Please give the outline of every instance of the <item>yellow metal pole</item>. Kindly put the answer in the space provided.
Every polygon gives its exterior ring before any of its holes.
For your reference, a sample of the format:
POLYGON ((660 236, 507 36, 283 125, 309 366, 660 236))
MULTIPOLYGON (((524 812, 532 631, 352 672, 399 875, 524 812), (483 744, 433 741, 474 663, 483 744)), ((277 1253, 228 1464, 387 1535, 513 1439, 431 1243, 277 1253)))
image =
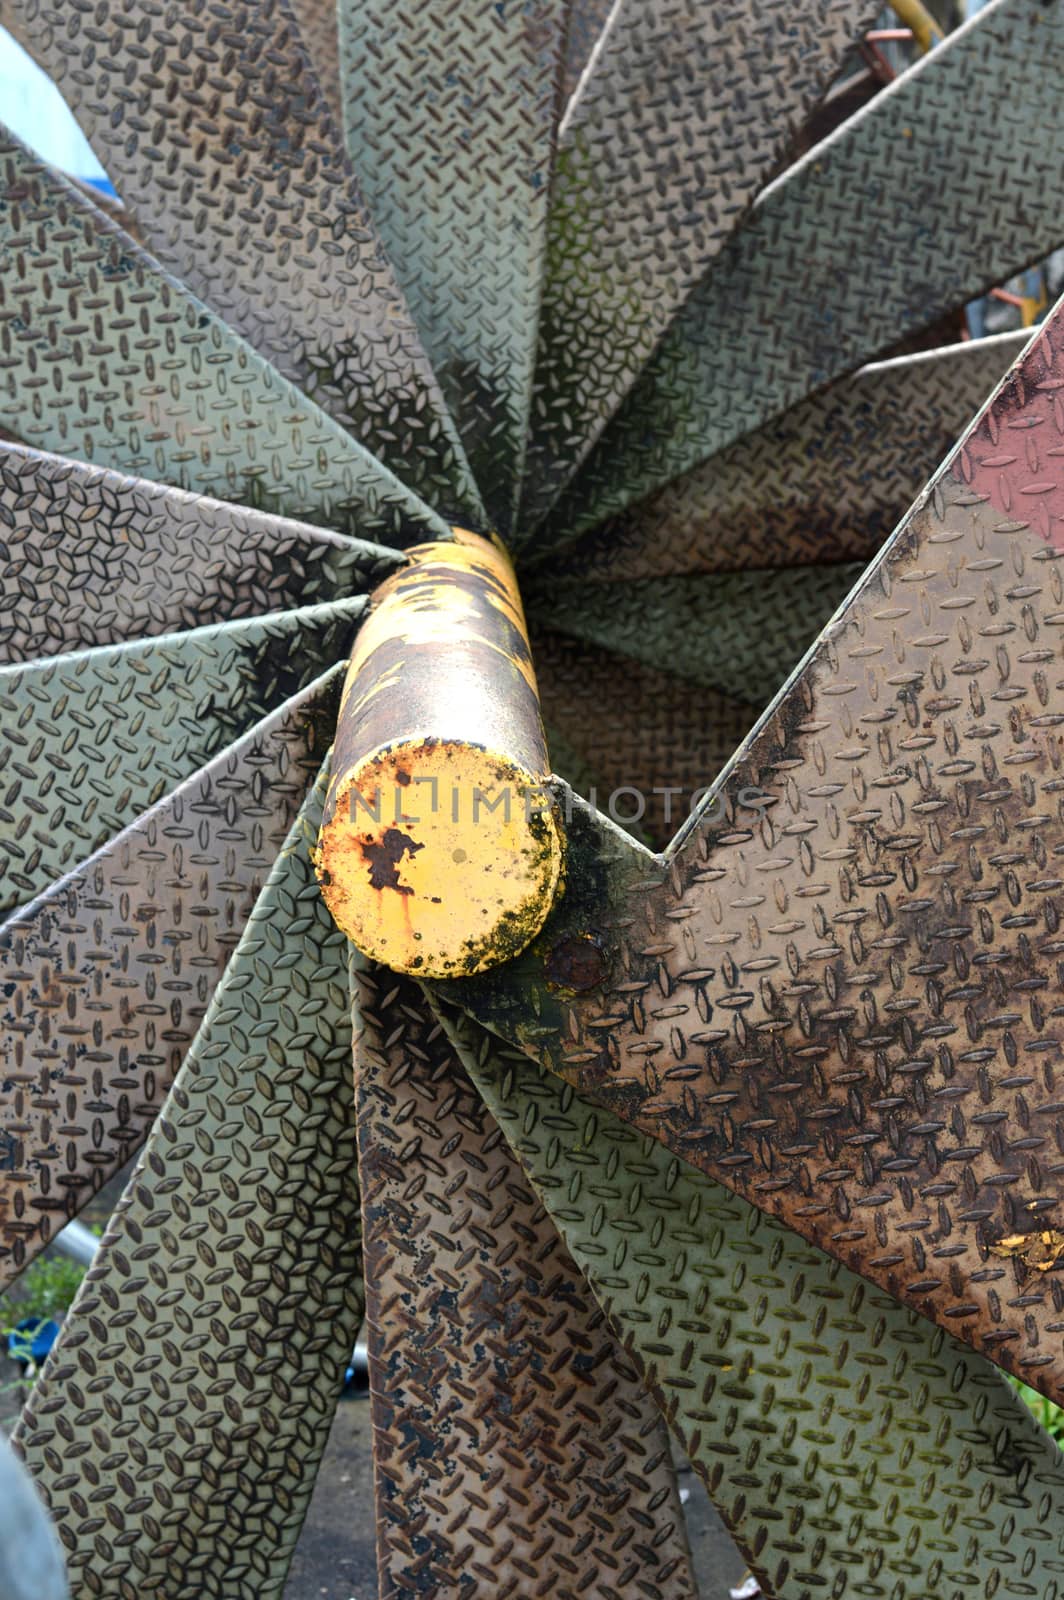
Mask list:
POLYGON ((377 591, 371 613, 359 633, 345 683, 316 862, 324 897, 338 925, 363 952, 398 971, 436 978, 467 975, 498 964, 518 953, 541 928, 561 878, 563 847, 559 823, 544 787, 549 767, 523 611, 511 563, 501 546, 457 529, 455 541, 426 544, 408 552, 411 561, 377 591))
POLYGON ((922 54, 926 53, 943 38, 943 32, 920 0, 890 0, 891 7, 902 24, 911 30, 915 41, 922 54))

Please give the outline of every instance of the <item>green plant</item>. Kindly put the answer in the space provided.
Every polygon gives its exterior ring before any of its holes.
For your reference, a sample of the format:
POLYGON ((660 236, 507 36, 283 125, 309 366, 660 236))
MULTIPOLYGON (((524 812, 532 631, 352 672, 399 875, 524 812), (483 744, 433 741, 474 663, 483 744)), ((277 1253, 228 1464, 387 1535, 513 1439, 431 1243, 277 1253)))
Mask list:
POLYGON ((1021 1381, 1010 1376, 1009 1381, 1025 1402, 1037 1420, 1058 1445, 1064 1446, 1064 1410, 1044 1396, 1021 1381))
POLYGON ((43 1256, 33 1262, 21 1279, 17 1297, 0 1296, 0 1324, 5 1332, 14 1327, 16 1323, 30 1317, 56 1318, 69 1308, 85 1273, 83 1265, 61 1256, 43 1256))
POLYGON ((38 1258, 28 1268, 12 1294, 0 1296, 0 1332, 11 1355, 26 1364, 26 1372, 13 1382, 0 1384, 0 1395, 20 1395, 28 1391, 37 1375, 37 1368, 32 1359, 32 1335, 18 1336, 8 1345, 8 1336, 14 1333, 19 1323, 29 1318, 58 1319, 71 1306, 86 1269, 72 1260, 57 1255, 38 1258))

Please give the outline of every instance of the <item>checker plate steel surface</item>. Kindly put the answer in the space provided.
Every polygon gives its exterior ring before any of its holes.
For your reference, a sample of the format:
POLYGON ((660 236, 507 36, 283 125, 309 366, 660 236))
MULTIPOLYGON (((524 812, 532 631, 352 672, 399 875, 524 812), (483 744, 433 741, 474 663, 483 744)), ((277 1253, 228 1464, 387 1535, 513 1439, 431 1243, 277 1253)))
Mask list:
POLYGON ((1042 94, 1041 84, 1064 74, 1064 18, 1058 6, 1031 0, 996 0, 771 186, 681 311, 551 519, 551 529, 563 540, 642 498, 819 387, 1060 245, 1064 236, 1064 176, 1053 154, 1064 135, 1064 98, 1042 94), (1018 190, 1039 196, 1037 206, 1016 204, 1018 190))
POLYGON ((612 6, 612 0, 570 0, 567 9, 567 28, 563 83, 563 104, 567 104, 574 93, 594 47, 598 41, 612 6))
POLYGON ((318 407, 290 384, 204 305, 167 274, 77 189, 39 162, 0 128, 0 425, 22 442, 253 505, 391 543, 447 534, 447 525, 318 407))
POLYGON ((553 768, 574 788, 608 814, 612 798, 616 817, 628 819, 658 847, 666 845, 684 818, 695 796, 711 783, 757 720, 758 708, 600 648, 559 633, 535 631, 531 640, 553 768))
POLYGON ((0 916, 42 891, 317 678, 330 667, 345 664, 367 601, 358 599, 252 619, 0 669, 0 770, 5 774, 0 817, 0 916))
POLYGON ((463 1059, 600 1300, 765 1589, 780 1600, 851 1594, 870 1600, 977 1592, 1057 1596, 1064 1567, 1064 1466, 1059 1452, 998 1373, 946 1335, 629 1128, 467 1026, 457 1034, 463 1059))
POLYGON ((335 674, 279 711, 145 814, 82 866, 0 929, 0 1143, 5 1180, 0 1195, 0 1283, 18 1273, 55 1232, 137 1151, 197 1031, 222 972, 331 739, 339 682, 335 674))
POLYGON ((694 821, 658 860, 627 848, 627 885, 579 884, 571 858, 567 898, 502 986, 489 977, 451 989, 458 1002, 732 1188, 1050 1395, 1064 1395, 1064 1262, 1056 1265, 1064 1183, 1061 1010, 1064 713, 1057 709, 1059 630, 1064 623, 1064 416, 1058 402, 1060 312, 1035 339, 996 397, 719 781, 717 820, 694 821), (582 997, 549 986, 550 951, 592 923, 605 943, 598 986, 582 997), (737 818, 736 795, 750 785, 768 797, 760 825, 737 818))
MULTIPOLYGON (((20 1440, 57 1514, 78 1600, 279 1600, 361 1309, 360 1232, 364 1220, 381 1600, 695 1600, 666 1426, 678 1437, 773 1600, 1064 1600, 1064 1463, 993 1362, 1064 1402, 1064 671, 1064 362, 1053 317, 926 493, 920 487, 1003 368, 1008 339, 954 350, 968 299, 1062 241, 1064 0, 996 0, 846 122, 875 72, 816 102, 874 0, 521 0, 520 5, 332 0, 0 0, 0 10, 74 102, 121 197, 100 206, 0 130, 0 652, 0 684, 15 685, 0 734, 0 834, 16 847, 13 911, 0 931, 0 1288, 144 1145, 144 1156, 21 1423, 20 1440), (539 935, 497 970, 426 990, 348 957, 315 886, 322 762, 335 730, 345 655, 376 579, 456 523, 518 542, 566 842, 565 882, 539 935), (654 804, 624 827, 575 800, 565 780, 631 796, 654 804), (859 570, 915 494, 920 498, 866 575, 859 570)), ((436 627, 417 586, 403 667, 436 627)))
POLYGON ((337 10, 339 0, 289 0, 302 45, 308 56, 333 125, 334 137, 339 137, 343 124, 340 84, 340 63, 337 10))
POLYGON ((280 1596, 362 1315, 358 1199, 345 944, 321 901, 308 854, 320 817, 323 785, 297 822, 272 871, 48 1361, 26 1405, 15 1436, 58 1524, 75 1599, 258 1600, 280 1596))
POLYGON ((814 0, 799 7, 790 0, 620 0, 611 12, 601 45, 562 124, 551 208, 535 398, 520 521, 525 528, 537 522, 611 416, 677 311, 739 222, 759 189, 784 157, 789 141, 836 71, 847 49, 878 10, 873 0, 814 0))
POLYGON ((369 592, 392 571, 400 558, 394 551, 256 511, 13 445, 0 444, 0 661, 3 665, 266 614, 369 592))
POLYGON ((343 93, 348 144, 373 215, 453 412, 495 528, 510 531, 522 468, 531 397, 565 21, 564 0, 538 0, 518 6, 465 6, 430 0, 362 0, 342 8, 343 93))
POLYGON ((673 575, 871 559, 907 511, 1030 337, 1029 329, 873 364, 801 402, 587 535, 572 550, 548 559, 551 580, 572 585, 581 580, 639 583, 673 575))
POLYGON ((696 1600, 683 1517, 664 1426, 542 1207, 414 983, 358 961, 352 964, 356 1022, 356 1076, 381 1596, 492 1594, 502 1600, 587 1596, 589 1600, 696 1600))
POLYGON ((479 497, 424 351, 380 246, 283 0, 239 0, 224 6, 199 0, 0 0, 0 16, 62 89, 153 254, 278 370, 449 517, 481 515, 479 497))
POLYGON ((864 570, 862 563, 840 563, 727 573, 685 574, 626 586, 586 582, 574 588, 551 580, 525 586, 525 601, 530 624, 546 626, 706 686, 728 697, 762 707, 792 670, 864 570))

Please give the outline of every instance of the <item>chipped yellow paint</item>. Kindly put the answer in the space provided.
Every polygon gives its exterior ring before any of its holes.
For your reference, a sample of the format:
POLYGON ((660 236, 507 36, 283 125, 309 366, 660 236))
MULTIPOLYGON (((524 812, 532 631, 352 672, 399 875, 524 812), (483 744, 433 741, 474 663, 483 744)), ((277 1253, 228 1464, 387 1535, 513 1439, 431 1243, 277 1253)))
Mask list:
POLYGON ((340 927, 363 952, 397 970, 440 979, 479 972, 519 953, 543 924, 562 878, 563 842, 555 811, 544 785, 549 770, 525 623, 513 570, 504 551, 491 541, 457 530, 455 542, 428 543, 408 552, 409 563, 380 587, 356 642, 344 687, 330 784, 315 864, 329 910, 340 927))
POLYGON ((1053 1229, 1029 1234, 1009 1236, 990 1246, 991 1253, 1000 1257, 1021 1261, 1028 1267, 1041 1272, 1046 1272, 1056 1267, 1064 1256, 1064 1233, 1053 1229))
MULTIPOLYGON (((522 674, 538 697, 538 690, 530 656, 523 660, 514 657, 492 632, 490 611, 497 611, 527 641, 527 629, 511 562, 502 547, 480 536, 456 528, 454 541, 424 543, 409 550, 410 563, 394 572, 376 592, 371 612, 358 634, 344 691, 345 697, 359 679, 363 666, 382 643, 395 637, 397 602, 402 608, 402 637, 408 647, 435 644, 450 647, 469 629, 484 647, 498 652, 522 674), (472 581, 470 588, 457 581, 464 576, 472 581)), ((390 690, 390 682, 382 679, 370 685, 361 684, 361 692, 368 694, 390 690)))

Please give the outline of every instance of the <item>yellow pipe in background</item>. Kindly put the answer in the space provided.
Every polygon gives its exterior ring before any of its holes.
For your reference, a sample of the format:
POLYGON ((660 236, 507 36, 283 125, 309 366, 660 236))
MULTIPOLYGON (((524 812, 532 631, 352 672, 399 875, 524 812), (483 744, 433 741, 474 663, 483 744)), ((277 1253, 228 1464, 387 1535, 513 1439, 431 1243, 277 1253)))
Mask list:
POLYGON ((499 964, 521 951, 544 923, 561 879, 563 843, 558 819, 545 787, 549 766, 525 621, 513 569, 504 549, 492 541, 456 529, 454 542, 433 542, 409 550, 410 561, 381 586, 357 638, 345 683, 316 863, 324 898, 336 922, 362 952, 396 970, 428 978, 459 978, 499 964))
POLYGON ((890 0, 891 7, 901 23, 912 31, 914 40, 921 53, 926 53, 944 38, 943 31, 920 0, 890 0))

